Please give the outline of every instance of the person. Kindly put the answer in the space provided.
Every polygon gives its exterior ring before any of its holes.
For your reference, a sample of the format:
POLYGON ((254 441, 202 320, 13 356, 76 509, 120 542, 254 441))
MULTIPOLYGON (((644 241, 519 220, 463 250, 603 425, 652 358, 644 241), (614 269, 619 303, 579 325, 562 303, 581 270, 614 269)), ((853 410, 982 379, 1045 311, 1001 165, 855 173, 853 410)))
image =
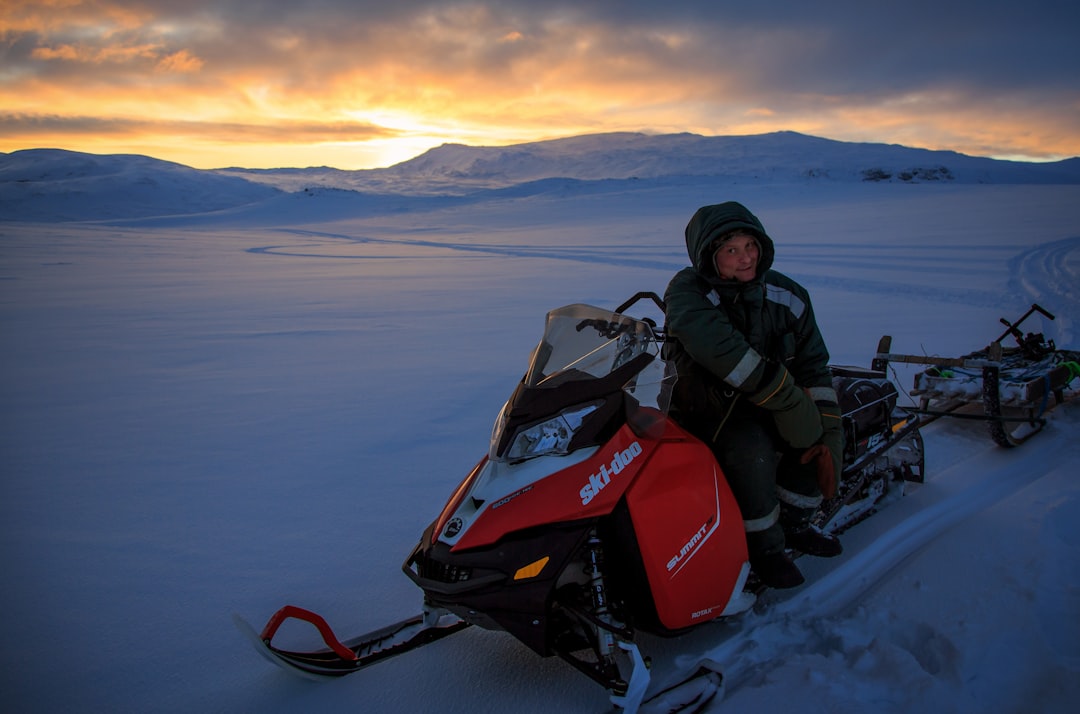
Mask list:
POLYGON ((834 497, 842 465, 843 437, 839 409, 828 365, 829 354, 815 319, 808 292, 794 280, 772 269, 775 245, 758 218, 736 201, 699 208, 684 230, 691 266, 672 277, 665 294, 667 340, 664 357, 674 362, 678 377, 672 399, 672 418, 711 446, 742 511, 751 567, 765 585, 777 588, 795 587, 805 580, 786 549, 826 558, 842 553, 840 541, 810 524, 824 497, 834 497))

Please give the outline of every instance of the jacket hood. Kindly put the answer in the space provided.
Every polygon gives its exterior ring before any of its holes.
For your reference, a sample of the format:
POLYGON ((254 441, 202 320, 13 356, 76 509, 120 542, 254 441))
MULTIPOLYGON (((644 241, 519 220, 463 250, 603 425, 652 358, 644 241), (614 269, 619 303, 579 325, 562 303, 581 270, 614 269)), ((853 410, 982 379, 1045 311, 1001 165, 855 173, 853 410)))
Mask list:
POLYGON ((737 229, 743 229, 758 237, 760 254, 756 277, 761 277, 772 265, 775 252, 773 241, 768 235, 759 219, 744 206, 736 202, 726 202, 720 204, 705 206, 698 209, 686 227, 685 234, 688 255, 695 270, 701 275, 712 280, 719 280, 708 249, 713 241, 722 234, 737 229))

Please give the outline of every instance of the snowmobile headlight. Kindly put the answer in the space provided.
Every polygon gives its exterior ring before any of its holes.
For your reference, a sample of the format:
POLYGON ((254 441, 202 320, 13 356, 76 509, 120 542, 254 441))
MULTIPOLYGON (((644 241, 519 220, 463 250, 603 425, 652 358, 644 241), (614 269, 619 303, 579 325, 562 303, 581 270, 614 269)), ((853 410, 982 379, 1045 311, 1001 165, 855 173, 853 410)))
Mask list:
POLYGON ((568 453, 569 444, 587 416, 598 409, 599 403, 593 403, 562 411, 559 415, 522 428, 516 433, 505 456, 508 461, 519 461, 543 455, 562 455, 568 453))

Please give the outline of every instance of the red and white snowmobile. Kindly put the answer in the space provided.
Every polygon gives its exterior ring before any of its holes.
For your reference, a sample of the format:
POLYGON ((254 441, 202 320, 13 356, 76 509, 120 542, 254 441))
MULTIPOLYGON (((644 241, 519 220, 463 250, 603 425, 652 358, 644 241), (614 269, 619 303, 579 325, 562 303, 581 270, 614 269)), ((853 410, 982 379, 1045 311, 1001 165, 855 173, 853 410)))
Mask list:
MULTIPOLYGON (((237 623, 268 659, 296 673, 318 677, 341 676, 474 625, 509 632, 541 656, 559 656, 610 691, 612 703, 630 713, 658 698, 665 711, 712 696, 721 677, 704 669, 674 692, 652 693, 646 660, 635 641, 635 632, 674 636, 702 623, 737 614, 753 604, 757 587, 749 567, 742 516, 711 450, 665 414, 674 376, 659 354, 665 336, 652 319, 631 317, 625 312, 645 298, 664 308, 656 294, 640 293, 614 311, 578 304, 551 311, 526 373, 497 418, 487 454, 464 479, 404 562, 403 571, 424 591, 422 614, 374 632, 342 642, 319 615, 289 605, 276 612, 259 634, 237 616, 237 623), (316 625, 328 647, 314 652, 283 651, 271 643, 280 624, 291 617, 316 625)), ((923 452, 917 417, 896 408, 896 390, 883 373, 857 368, 833 368, 847 439, 843 477, 836 498, 824 503, 816 524, 835 532, 868 515, 888 494, 897 494, 896 481, 922 481, 923 452)))

